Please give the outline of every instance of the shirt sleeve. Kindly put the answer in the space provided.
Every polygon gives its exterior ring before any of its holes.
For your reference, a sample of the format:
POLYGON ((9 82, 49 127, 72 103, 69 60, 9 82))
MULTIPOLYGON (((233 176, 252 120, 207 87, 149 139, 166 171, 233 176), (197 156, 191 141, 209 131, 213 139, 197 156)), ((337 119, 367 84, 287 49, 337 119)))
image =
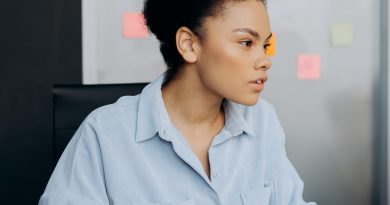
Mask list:
POLYGON ((99 143, 96 132, 93 126, 93 120, 87 117, 79 127, 64 151, 55 168, 48 183, 44 192, 39 201, 39 205, 100 205, 109 204, 108 201, 105 187, 104 172, 99 143))
POLYGON ((305 202, 303 198, 304 183, 300 177, 296 170, 290 161, 287 155, 285 147, 286 138, 282 127, 281 126, 275 111, 273 107, 272 107, 274 122, 276 122, 280 142, 281 158, 279 168, 280 166, 280 178, 276 179, 275 190, 278 196, 278 204, 295 205, 318 205, 314 202, 305 202))

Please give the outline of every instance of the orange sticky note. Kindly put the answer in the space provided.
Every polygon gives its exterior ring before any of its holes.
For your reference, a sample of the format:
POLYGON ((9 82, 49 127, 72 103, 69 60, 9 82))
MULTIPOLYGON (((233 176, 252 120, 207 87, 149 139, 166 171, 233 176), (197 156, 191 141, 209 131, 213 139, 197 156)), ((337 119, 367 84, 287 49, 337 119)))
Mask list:
POLYGON ((267 49, 266 51, 266 55, 269 56, 275 56, 276 54, 276 36, 274 35, 277 35, 273 32, 272 31, 272 35, 269 41, 270 45, 267 49))
POLYGON ((142 14, 143 13, 135 12, 125 12, 123 16, 123 36, 127 38, 145 38, 148 36, 148 32, 147 27, 145 24, 145 20, 142 14))
POLYGON ((315 55, 299 54, 298 56, 297 75, 298 79, 305 80, 316 79, 320 79, 321 55, 315 55))

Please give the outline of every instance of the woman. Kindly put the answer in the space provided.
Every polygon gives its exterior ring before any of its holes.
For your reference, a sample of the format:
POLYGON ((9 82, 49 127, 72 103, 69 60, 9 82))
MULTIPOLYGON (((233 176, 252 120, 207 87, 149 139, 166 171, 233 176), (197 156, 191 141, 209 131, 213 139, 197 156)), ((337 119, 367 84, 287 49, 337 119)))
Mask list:
POLYGON ((87 117, 76 132, 60 159, 40 200, 40 204, 87 204, 180 205, 237 205, 268 204, 289 205, 316 204, 313 202, 307 203, 302 199, 303 183, 287 157, 284 146, 285 138, 272 105, 259 97, 267 78, 267 71, 272 65, 265 53, 269 43, 271 32, 265 2, 254 0, 165 0, 146 0, 144 7, 144 15, 149 28, 161 42, 161 52, 169 69, 144 88, 141 94, 136 96, 122 96, 116 103, 98 108, 87 117))

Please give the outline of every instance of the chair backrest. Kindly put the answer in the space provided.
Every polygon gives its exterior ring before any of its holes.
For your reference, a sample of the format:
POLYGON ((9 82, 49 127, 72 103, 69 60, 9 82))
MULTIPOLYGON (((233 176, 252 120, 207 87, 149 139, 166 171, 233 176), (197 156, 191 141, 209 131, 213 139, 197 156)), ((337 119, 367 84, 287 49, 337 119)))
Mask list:
POLYGON ((53 111, 53 165, 55 166, 64 149, 82 122, 90 112, 99 107, 108 104, 113 103, 120 97, 126 95, 136 95, 142 92, 142 89, 149 83, 134 83, 132 84, 113 84, 91 85, 54 85, 52 89, 54 110, 53 111))

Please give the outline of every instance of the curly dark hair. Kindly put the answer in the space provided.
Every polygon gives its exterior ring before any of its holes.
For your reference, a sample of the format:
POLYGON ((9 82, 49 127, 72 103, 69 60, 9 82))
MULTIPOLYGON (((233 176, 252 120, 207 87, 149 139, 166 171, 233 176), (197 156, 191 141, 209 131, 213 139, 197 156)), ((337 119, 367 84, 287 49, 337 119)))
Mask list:
MULTIPOLYGON (((164 86, 170 81, 178 76, 184 61, 176 47, 176 33, 179 28, 183 26, 188 27, 201 41, 204 36, 202 28, 203 22, 206 17, 216 16, 222 12, 227 2, 244 1, 246 0, 145 0, 144 4, 143 13, 146 23, 150 31, 155 34, 160 43, 160 50, 168 69, 162 86, 164 86)), ((265 4, 266 4, 266 0, 258 0, 265 4)))

